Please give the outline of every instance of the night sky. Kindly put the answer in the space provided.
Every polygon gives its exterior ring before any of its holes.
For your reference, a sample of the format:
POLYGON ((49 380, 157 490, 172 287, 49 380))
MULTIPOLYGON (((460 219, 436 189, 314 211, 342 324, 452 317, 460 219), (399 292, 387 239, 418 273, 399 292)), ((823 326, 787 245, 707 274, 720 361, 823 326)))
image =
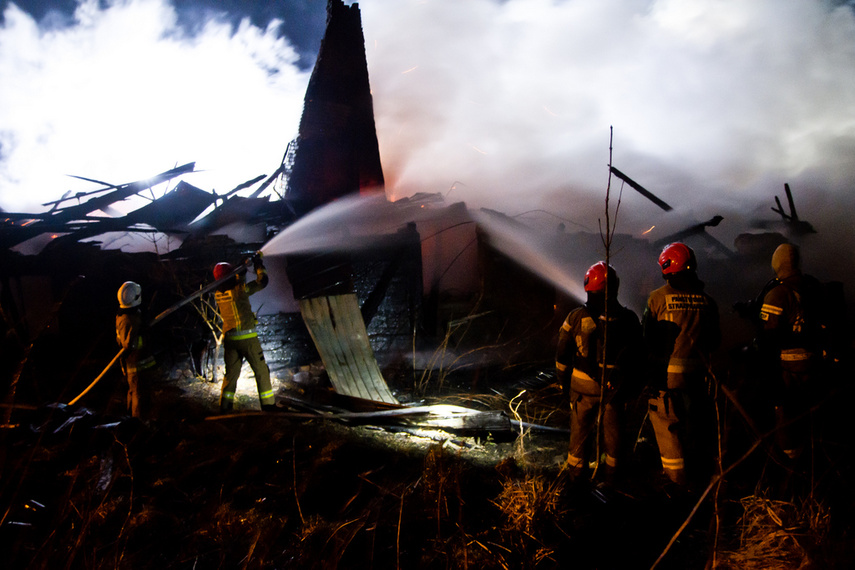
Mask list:
MULTIPOLYGON (((190 34, 199 32, 201 24, 211 17, 223 18, 236 27, 243 18, 248 18, 253 25, 263 28, 273 19, 283 20, 282 30, 300 56, 299 66, 305 69, 312 67, 325 28, 326 0, 249 1, 245 0, 176 0, 171 3, 175 8, 180 26, 190 34)), ((47 27, 53 26, 60 27, 73 25, 73 15, 78 2, 57 0, 41 1, 20 0, 13 3, 47 27)), ((9 1, 3 1, 2 6, 8 5, 9 1)))

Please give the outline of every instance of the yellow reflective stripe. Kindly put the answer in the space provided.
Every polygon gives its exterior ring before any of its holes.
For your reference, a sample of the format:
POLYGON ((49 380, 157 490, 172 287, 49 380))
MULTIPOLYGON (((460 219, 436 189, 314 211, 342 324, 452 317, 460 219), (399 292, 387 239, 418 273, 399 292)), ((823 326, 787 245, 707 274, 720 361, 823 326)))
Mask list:
POLYGON ((573 468, 580 468, 584 466, 583 459, 572 455, 573 454, 568 454, 567 465, 573 468))
POLYGON ((782 361, 802 361, 810 359, 813 354, 803 349, 786 349, 781 351, 780 357, 782 361))
MULTIPOLYGON (((578 369, 574 368, 571 376, 584 381, 597 382, 590 375, 583 371, 578 369)), ((620 368, 614 365, 609 365, 605 367, 609 370, 615 370, 620 368)), ((602 368, 602 365, 599 367, 602 368)), ((566 369, 566 365, 564 368, 566 369)))
POLYGON ((563 330, 569 332, 571 329, 570 324, 565 320, 563 324, 562 325, 561 330, 563 330))
POLYGON ((146 359, 139 361, 134 365, 130 366, 126 366, 127 372, 131 373, 140 371, 148 369, 154 367, 156 364, 156 360, 152 357, 147 357, 146 359))
POLYGON ((684 469, 684 458, 670 459, 665 457, 661 457, 661 461, 664 469, 671 470, 684 469))
POLYGON ((566 371, 567 367, 566 365, 560 362, 556 361, 555 365, 557 370, 562 372, 566 371))
POLYGON ((275 391, 271 389, 260 394, 260 399, 265 399, 273 397, 275 391))
POLYGON ((253 330, 254 331, 238 331, 230 332, 226 333, 226 338, 230 340, 241 340, 255 337, 259 336, 257 332, 253 330))
POLYGON ((701 361, 694 359, 687 359, 671 358, 667 368, 667 373, 683 373, 698 370, 702 365, 701 361))
POLYGON ((783 309, 779 307, 772 305, 766 304, 761 305, 761 311, 769 314, 779 316, 783 314, 783 309))
POLYGON ((617 463, 617 459, 614 457, 606 453, 605 458, 605 462, 607 466, 612 467, 616 467, 617 463))
POLYGON ((226 400, 234 400, 235 396, 235 392, 223 392, 222 394, 222 398, 226 400))

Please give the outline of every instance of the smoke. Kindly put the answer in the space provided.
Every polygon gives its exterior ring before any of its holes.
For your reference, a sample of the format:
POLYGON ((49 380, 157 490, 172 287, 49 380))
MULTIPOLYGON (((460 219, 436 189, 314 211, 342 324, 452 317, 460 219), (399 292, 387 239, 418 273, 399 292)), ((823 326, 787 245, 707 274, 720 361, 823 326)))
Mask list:
MULTIPOLYGON (((419 191, 445 191, 459 181, 451 197, 514 214, 539 207, 595 227, 608 179, 610 128, 614 128, 612 163, 676 208, 675 225, 720 213, 727 217, 770 204, 788 181, 797 193, 805 187, 837 197, 849 189, 855 176, 855 21, 851 7, 806 0, 509 0, 431 1, 369 0, 361 4, 379 139, 388 188, 395 197, 419 191)), ((638 232, 663 219, 663 213, 639 195, 626 190, 622 230, 638 232)))
MULTIPOLYGON (((762 211, 786 182, 825 203, 848 191, 855 176, 855 21, 851 6, 808 0, 468 0, 366 0, 360 3, 381 153, 389 196, 397 198, 420 192, 449 192, 448 199, 515 213, 542 208, 587 227, 595 227, 608 177, 611 131, 614 127, 612 163, 676 208, 670 218, 633 191, 627 190, 624 229, 635 234, 652 226, 762 211)), ((278 20, 261 30, 246 19, 236 28, 215 18, 199 23, 188 36, 167 0, 80 1, 70 26, 38 23, 13 4, 7 4, 0 36, 0 205, 18 210, 57 196, 67 189, 93 188, 64 176, 73 173, 120 183, 140 178, 194 160, 201 172, 187 181, 220 192, 276 167, 287 142, 295 135, 308 78, 278 20)), ((811 217, 807 201, 799 210, 811 217)))
MULTIPOLYGON (((852 241, 853 182, 855 175, 855 16, 849 3, 802 0, 362 0, 361 9, 380 150, 389 197, 396 199, 420 192, 441 193, 472 208, 487 207, 533 223, 595 229, 600 225, 610 162, 674 207, 667 213, 612 178, 612 204, 622 200, 617 230, 637 237, 655 225, 645 239, 655 240, 720 213, 725 221, 708 232, 727 245, 751 226, 752 218, 779 219, 769 210, 787 182, 793 189, 799 214, 820 232, 804 239, 806 264, 855 273, 831 254, 852 241)), ((0 32, 0 206, 16 211, 56 197, 66 190, 93 189, 64 175, 78 174, 117 183, 132 181, 192 160, 203 171, 186 180, 203 188, 224 191, 277 166, 287 143, 296 133, 308 76, 278 21, 262 29, 245 21, 237 28, 211 18, 185 33, 168 0, 81 0, 70 26, 40 24, 9 3, 0 32)))
POLYGON ((555 286, 556 290, 560 291, 583 303, 586 298, 581 277, 586 268, 570 265, 565 257, 556 257, 548 246, 543 236, 532 235, 524 227, 510 221, 510 219, 495 217, 482 210, 475 213, 475 218, 481 228, 489 234, 491 245, 509 257, 518 261, 533 273, 555 286))
POLYGON ((119 184, 141 179, 194 160, 200 172, 184 178, 193 185, 224 192, 253 177, 276 170, 288 141, 296 135, 309 73, 297 67, 298 55, 280 32, 281 21, 273 21, 263 30, 244 20, 237 28, 224 21, 206 20, 191 37, 178 24, 175 9, 165 0, 117 0, 105 3, 94 0, 80 0, 70 23, 53 16, 39 23, 12 3, 6 6, 0 31, 0 206, 11 211, 42 211, 40 203, 59 198, 66 190, 85 191, 98 187, 66 176, 72 174, 119 184))

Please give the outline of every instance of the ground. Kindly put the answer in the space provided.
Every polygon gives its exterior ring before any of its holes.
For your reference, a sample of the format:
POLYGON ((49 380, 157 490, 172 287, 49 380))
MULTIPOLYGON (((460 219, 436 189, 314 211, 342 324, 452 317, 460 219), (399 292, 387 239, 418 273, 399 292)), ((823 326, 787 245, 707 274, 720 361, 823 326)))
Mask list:
MULTIPOLYGON (((717 568, 758 568, 841 567, 854 559, 849 521, 834 510, 852 505, 852 497, 834 486, 825 496, 804 495, 801 502, 769 498, 757 489, 745 490, 746 477, 732 471, 734 484, 712 488, 710 495, 677 493, 657 479, 655 448, 641 436, 628 471, 632 475, 613 487, 570 477, 562 465, 567 443, 566 434, 537 432, 470 435, 437 431, 417 432, 259 412, 255 400, 238 401, 237 413, 223 418, 216 409, 217 388, 180 365, 158 391, 157 419, 149 422, 56 404, 17 412, 18 425, 4 430, 2 495, 4 512, 1 530, 8 568, 554 568, 703 568, 713 559, 717 568)), ((448 390, 444 399, 473 406, 504 407, 525 388, 516 409, 527 420, 564 426, 558 388, 546 377, 532 377, 526 386, 510 386, 507 395, 448 390)), ((823 472, 827 479, 850 472, 851 464, 838 462, 823 472)))

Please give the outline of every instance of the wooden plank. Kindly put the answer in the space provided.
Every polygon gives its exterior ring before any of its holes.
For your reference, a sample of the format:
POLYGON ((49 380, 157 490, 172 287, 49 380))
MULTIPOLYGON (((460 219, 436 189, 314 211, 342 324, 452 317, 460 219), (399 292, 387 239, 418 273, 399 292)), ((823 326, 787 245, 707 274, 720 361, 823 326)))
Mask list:
POLYGON ((364 372, 361 356, 362 341, 359 330, 353 324, 348 317, 349 306, 348 308, 347 297, 354 299, 353 306, 356 307, 356 295, 334 295, 327 298, 336 336, 344 361, 345 369, 351 384, 352 395, 371 400, 380 400, 377 396, 373 394, 364 372))
POLYGON ((313 298, 300 300, 301 312, 311 336, 316 345, 335 389, 338 393, 363 399, 396 404, 397 400, 394 396, 383 378, 369 341, 367 331, 359 309, 355 294, 313 298))
POLYGON ((301 309, 305 307, 307 313, 304 318, 330 377, 332 383, 337 392, 360 397, 365 397, 365 393, 360 390, 347 365, 347 359, 340 341, 336 333, 334 321, 331 315, 327 297, 317 297, 306 300, 301 300, 301 309))
POLYGON ((346 347, 348 353, 349 369, 360 386, 367 399, 385 401, 384 396, 376 386, 377 380, 381 375, 372 351, 367 340, 367 333, 354 295, 330 297, 330 304, 337 323, 342 333, 340 337, 349 341, 346 347))
POLYGON ((366 327, 355 295, 353 295, 348 302, 348 316, 353 330, 358 330, 358 338, 360 342, 359 359, 366 374, 363 378, 363 383, 370 388, 374 400, 392 403, 396 403, 397 399, 393 396, 384 379, 370 344, 366 327))
POLYGON ((349 368, 367 398, 379 401, 386 401, 385 396, 377 386, 377 380, 382 378, 367 337, 367 331, 362 320, 355 295, 334 296, 329 301, 337 322, 342 331, 341 337, 349 341, 347 346, 348 354, 349 368))

